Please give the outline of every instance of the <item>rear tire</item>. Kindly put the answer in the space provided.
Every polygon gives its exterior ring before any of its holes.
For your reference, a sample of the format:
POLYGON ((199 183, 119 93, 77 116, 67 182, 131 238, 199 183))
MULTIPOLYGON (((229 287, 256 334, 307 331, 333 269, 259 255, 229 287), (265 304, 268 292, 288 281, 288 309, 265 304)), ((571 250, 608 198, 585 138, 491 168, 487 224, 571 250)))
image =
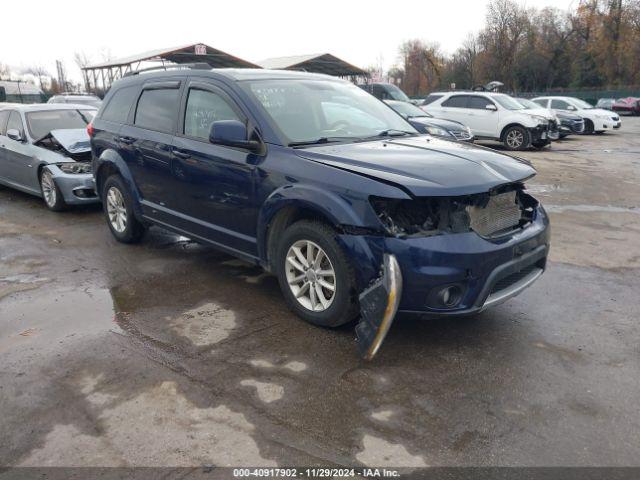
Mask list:
POLYGON ((48 168, 44 167, 40 174, 40 186, 43 199, 47 208, 52 211, 59 212, 65 210, 68 206, 65 201, 61 192, 54 180, 52 174, 48 168))
POLYGON ((503 137, 503 143, 506 149, 512 151, 517 151, 526 150, 531 144, 530 132, 521 126, 512 126, 505 131, 503 137))
POLYGON ((117 175, 111 175, 105 182, 102 188, 102 202, 108 226, 115 238, 122 243, 135 243, 139 242, 145 231, 145 227, 135 216, 133 209, 133 202, 132 197, 121 176, 117 175))
POLYGON ((352 321, 359 312, 354 271, 346 255, 335 239, 336 234, 327 224, 317 221, 301 220, 288 227, 280 238, 276 251, 276 266, 279 283, 286 302, 290 309, 300 317, 313 324, 324 327, 336 327, 352 321))

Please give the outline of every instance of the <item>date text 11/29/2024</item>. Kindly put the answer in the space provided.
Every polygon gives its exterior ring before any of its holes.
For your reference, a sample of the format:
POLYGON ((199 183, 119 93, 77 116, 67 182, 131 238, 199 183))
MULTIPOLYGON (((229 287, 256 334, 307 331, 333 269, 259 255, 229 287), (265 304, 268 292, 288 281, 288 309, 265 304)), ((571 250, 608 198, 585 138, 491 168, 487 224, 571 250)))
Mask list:
POLYGON ((261 477, 268 478, 400 478, 401 474, 397 469, 381 468, 336 468, 310 467, 306 468, 288 467, 280 468, 239 468, 233 469, 233 478, 240 478, 261 477))

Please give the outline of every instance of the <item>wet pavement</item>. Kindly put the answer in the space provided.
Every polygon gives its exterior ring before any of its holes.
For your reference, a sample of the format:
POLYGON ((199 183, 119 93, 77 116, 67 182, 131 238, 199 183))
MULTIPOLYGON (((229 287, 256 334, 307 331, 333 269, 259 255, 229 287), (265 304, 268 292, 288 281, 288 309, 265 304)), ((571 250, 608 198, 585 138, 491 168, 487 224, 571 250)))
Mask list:
POLYGON ((471 318, 436 320, 398 318, 375 361, 367 363, 358 358, 352 325, 329 331, 308 325, 287 311, 274 277, 226 255, 155 228, 140 245, 122 245, 113 240, 98 208, 84 208, 58 214, 47 211, 37 199, 0 187, 0 465, 46 466, 353 465, 419 466, 434 465, 640 465, 640 351, 639 346, 640 236, 640 118, 623 118, 623 130, 599 136, 573 137, 538 152, 524 152, 540 172, 529 188, 550 208, 553 240, 549 270, 534 286, 505 304, 471 318))

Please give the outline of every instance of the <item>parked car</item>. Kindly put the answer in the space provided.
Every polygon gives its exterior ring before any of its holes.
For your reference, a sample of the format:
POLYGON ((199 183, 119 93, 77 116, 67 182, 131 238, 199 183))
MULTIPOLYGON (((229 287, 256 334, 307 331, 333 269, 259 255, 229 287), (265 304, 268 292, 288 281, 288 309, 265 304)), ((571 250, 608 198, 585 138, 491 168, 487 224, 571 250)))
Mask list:
POLYGON ((97 112, 95 108, 84 105, 33 104, 27 105, 0 106, 0 184, 8 186, 41 197, 50 210, 57 211, 65 209, 69 205, 96 203, 99 199, 95 192, 91 170, 91 155, 89 139, 86 128, 97 112))
POLYGON ((62 93, 64 94, 55 95, 50 98, 47 103, 60 103, 88 105, 99 108, 102 102, 100 98, 94 95, 85 94, 69 93, 62 93))
POLYGON ((419 132, 434 135, 449 140, 458 140, 473 143, 474 137, 469 127, 466 126, 459 122, 435 118, 430 114, 410 103, 392 100, 386 100, 385 103, 402 116, 419 132))
POLYGON ((616 101, 616 99, 612 98, 601 98, 597 101, 596 106, 596 108, 608 110, 612 110, 613 105, 616 101))
POLYGON ((386 105, 347 81, 312 73, 246 69, 191 69, 133 74, 114 83, 98 115, 89 127, 96 187, 104 203, 106 221, 114 237, 121 242, 138 242, 149 225, 157 225, 220 249, 275 273, 288 306, 300 317, 319 326, 338 326, 360 316, 356 331, 362 356, 369 359, 375 354, 398 311, 445 316, 475 313, 509 299, 535 281, 544 272, 549 243, 548 217, 540 204, 524 189, 524 181, 536 174, 529 162, 485 149, 422 135, 386 105), (336 103, 363 113, 336 119, 336 103), (324 114, 328 104, 331 120, 324 114))
POLYGON ((541 116, 547 119, 549 123, 549 127, 548 136, 550 140, 556 140, 560 138, 560 121, 556 113, 549 109, 544 108, 528 99, 522 98, 515 98, 515 100, 523 106, 527 112, 533 115, 541 116))
POLYGON ((413 103, 411 99, 397 86, 389 83, 369 83, 367 84, 360 84, 358 86, 375 97, 381 100, 395 100, 409 103, 413 103))
POLYGON ((560 138, 565 138, 569 135, 574 134, 583 134, 585 127, 585 123, 584 119, 580 116, 572 112, 566 111, 562 111, 558 110, 554 112, 558 118, 560 122, 559 131, 560 129, 560 138))
POLYGON ((453 92, 439 92, 432 94, 440 97, 420 108, 436 117, 459 122, 469 126, 476 139, 485 139, 501 141, 507 150, 524 150, 532 147, 541 148, 549 143, 549 121, 546 116, 529 114, 523 106, 510 96, 500 93, 473 91, 468 92, 460 91, 453 92))
POLYGON ((532 100, 544 108, 549 108, 555 111, 566 111, 574 113, 578 115, 584 119, 585 125, 583 133, 587 134, 598 133, 613 129, 618 129, 622 126, 618 115, 606 110, 594 107, 588 103, 580 99, 571 97, 557 97, 537 97, 532 100))
POLYGON ((632 97, 627 97, 625 98, 621 98, 615 101, 612 106, 612 111, 619 113, 627 113, 633 115, 640 115, 640 98, 632 97))

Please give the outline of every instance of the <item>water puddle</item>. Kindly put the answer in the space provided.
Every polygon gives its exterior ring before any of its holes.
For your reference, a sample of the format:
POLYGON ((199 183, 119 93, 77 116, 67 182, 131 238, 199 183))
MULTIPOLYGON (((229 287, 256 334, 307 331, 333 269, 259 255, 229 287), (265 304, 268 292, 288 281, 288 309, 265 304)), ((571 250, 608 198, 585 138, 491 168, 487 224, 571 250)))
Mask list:
POLYGON ((45 286, 37 290, 25 292, 7 297, 0 302, 0 348, 15 346, 16 341, 34 341, 50 343, 70 335, 82 335, 107 331, 113 328, 114 311, 111 296, 108 289, 88 287, 82 290, 72 289, 49 288, 45 286), (26 331, 34 332, 29 335, 20 335, 26 331))

